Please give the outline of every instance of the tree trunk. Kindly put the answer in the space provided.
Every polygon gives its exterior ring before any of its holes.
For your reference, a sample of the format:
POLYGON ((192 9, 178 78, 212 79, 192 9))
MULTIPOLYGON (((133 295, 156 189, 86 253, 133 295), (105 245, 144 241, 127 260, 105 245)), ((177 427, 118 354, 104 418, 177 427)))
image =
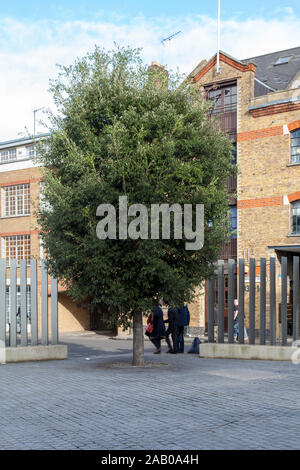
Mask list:
POLYGON ((136 309, 133 314, 133 366, 144 366, 144 339, 143 318, 142 311, 136 309))

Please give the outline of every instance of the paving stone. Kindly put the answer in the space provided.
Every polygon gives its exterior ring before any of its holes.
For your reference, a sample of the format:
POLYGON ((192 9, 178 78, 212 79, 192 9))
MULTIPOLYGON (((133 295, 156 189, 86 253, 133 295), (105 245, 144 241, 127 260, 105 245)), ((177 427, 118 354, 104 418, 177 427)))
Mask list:
POLYGON ((153 356, 152 344, 147 343, 145 347, 146 361, 165 365, 149 368, 110 367, 111 363, 129 363, 132 345, 130 341, 117 341, 96 335, 68 337, 69 360, 34 363, 10 364, 0 367, 1 394, 0 409, 0 449, 156 449, 160 450, 217 449, 300 449, 300 403, 299 399, 300 381, 300 367, 284 362, 250 361, 201 359, 195 355, 153 356))

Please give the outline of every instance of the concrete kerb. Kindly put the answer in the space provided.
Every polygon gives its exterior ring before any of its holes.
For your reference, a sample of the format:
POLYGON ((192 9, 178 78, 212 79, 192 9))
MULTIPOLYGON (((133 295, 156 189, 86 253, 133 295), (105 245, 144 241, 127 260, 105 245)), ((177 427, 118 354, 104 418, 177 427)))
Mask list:
POLYGON ((203 358, 230 359, 259 360, 282 361, 291 361, 293 354, 300 350, 296 347, 286 346, 250 345, 230 344, 210 343, 202 343, 200 346, 200 357, 203 358))
POLYGON ((40 345, 36 346, 14 347, 0 348, 0 364, 23 362, 42 361, 59 360, 63 360, 68 358, 68 347, 65 345, 48 345, 46 346, 40 345))

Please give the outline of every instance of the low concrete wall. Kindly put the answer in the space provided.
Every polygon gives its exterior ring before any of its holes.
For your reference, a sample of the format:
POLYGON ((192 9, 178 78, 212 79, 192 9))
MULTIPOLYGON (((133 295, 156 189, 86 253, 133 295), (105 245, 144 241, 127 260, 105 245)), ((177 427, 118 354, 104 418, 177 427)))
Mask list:
POLYGON ((230 344, 205 343, 200 344, 200 357, 205 358, 219 358, 253 360, 263 360, 286 361, 291 361, 293 353, 300 349, 296 347, 272 346, 230 344))
POLYGON ((67 346, 63 345, 48 345, 46 346, 40 345, 36 346, 18 347, 8 347, 1 350, 0 355, 1 363, 12 363, 21 362, 36 361, 59 360, 68 359, 68 350, 67 346))

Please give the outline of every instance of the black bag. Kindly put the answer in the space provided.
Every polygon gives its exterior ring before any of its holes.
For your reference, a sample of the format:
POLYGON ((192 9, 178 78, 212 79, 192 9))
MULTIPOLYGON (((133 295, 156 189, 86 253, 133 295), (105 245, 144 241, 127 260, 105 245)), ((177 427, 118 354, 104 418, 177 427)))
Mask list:
POLYGON ((201 342, 199 338, 197 337, 195 337, 192 344, 189 349, 188 352, 190 354, 200 354, 200 346, 201 342))

